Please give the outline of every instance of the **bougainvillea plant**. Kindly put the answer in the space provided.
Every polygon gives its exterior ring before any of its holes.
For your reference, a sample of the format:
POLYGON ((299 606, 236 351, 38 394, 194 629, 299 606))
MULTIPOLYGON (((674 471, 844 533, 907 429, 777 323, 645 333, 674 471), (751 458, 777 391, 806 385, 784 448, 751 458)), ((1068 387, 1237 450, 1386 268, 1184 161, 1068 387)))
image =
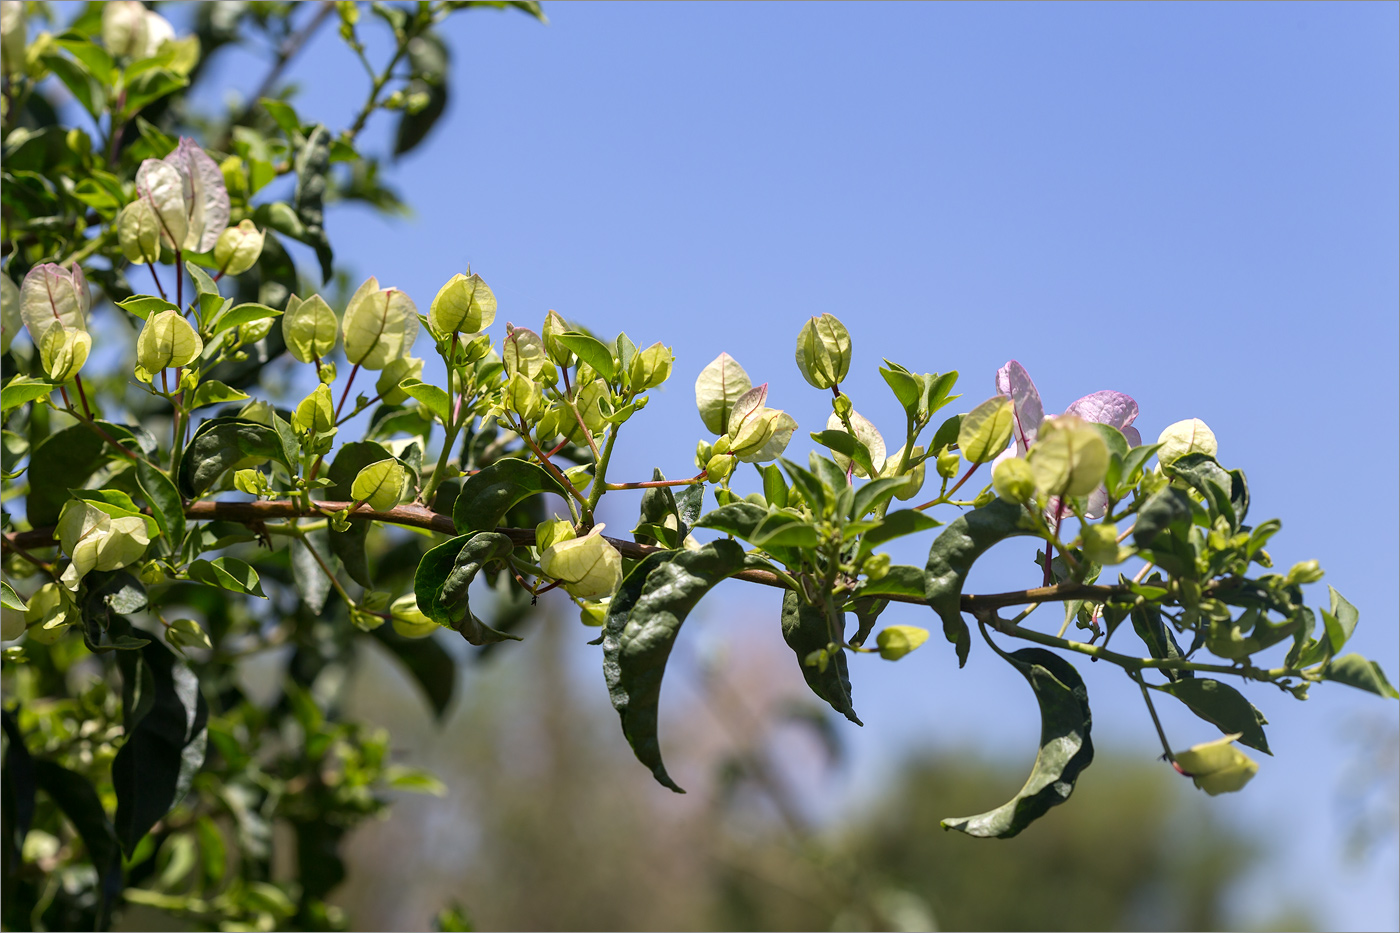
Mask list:
POLYGON ((617 445, 643 418, 649 392, 673 377, 671 348, 599 335, 550 311, 535 330, 498 323, 497 300, 481 273, 465 271, 418 299, 371 276, 353 290, 336 283, 324 203, 352 197, 389 211, 398 205, 355 140, 374 112, 398 113, 397 153, 417 146, 444 108, 447 55, 434 27, 463 3, 317 4, 294 30, 295 4, 204 4, 188 36, 139 2, 90 4, 58 33, 32 29, 40 4, 3 3, 4 678, 4 916, 7 927, 105 927, 122 902, 157 906, 198 924, 227 928, 343 925, 324 897, 344 876, 337 849, 347 830, 384 806, 384 787, 435 788, 432 777, 390 764, 385 736, 338 717, 335 678, 360 638, 374 638, 402 659, 440 713, 453 694, 454 662, 430 636, 447 629, 476 647, 510 641, 539 596, 557 588, 595 628, 606 687, 636 757, 668 788, 657 711, 667 658, 696 604, 724 579, 783 590, 779 628, 810 691, 857 724, 850 677, 866 654, 896 661, 930 639, 925 628, 880 623, 891 601, 921 605, 961 665, 979 637, 1029 682, 1042 718, 1041 748, 1025 786, 1008 803, 943 825, 977 837, 1012 837, 1066 798, 1093 757, 1089 693, 1071 657, 1094 659, 1137 684, 1170 764, 1210 795, 1242 789, 1259 767, 1239 746, 1269 753, 1262 716, 1236 686, 1270 685, 1301 700, 1316 683, 1335 682, 1396 698, 1379 665, 1344 650, 1359 614, 1335 589, 1326 608, 1304 606, 1302 587, 1323 575, 1315 561, 1276 572, 1265 547, 1281 523, 1252 520, 1245 472, 1222 463, 1214 434, 1190 417, 1143 445, 1130 395, 1100 390, 1047 417, 1030 375, 1016 362, 971 380, 972 404, 958 404, 958 372, 921 372, 937 360, 886 361, 879 371, 905 413, 904 437, 885 440, 843 390, 853 354, 848 330, 830 313, 797 323, 796 370, 833 408, 804 455, 797 425, 731 355, 721 353, 694 381, 700 429, 693 477, 618 478, 609 470, 617 445), (371 93, 352 124, 339 133, 305 119, 275 90, 282 65, 328 20, 366 66, 371 93), (205 58, 243 33, 263 34, 278 51, 261 97, 222 119, 200 117, 187 104, 205 58), (1037 586, 1011 593, 969 594, 963 584, 980 555, 1014 536, 1038 541, 1037 586), (282 645, 293 648, 277 701, 256 702, 237 674, 246 658, 282 645), (1163 733, 1153 705, 1178 702, 1221 730, 1221 739, 1178 752, 1163 733), (630 535, 608 535, 596 516, 609 492, 644 490, 630 535), (271 881, 272 823, 295 829, 298 884, 271 881), (388 64, 371 65, 359 36, 365 11, 393 36, 388 64), (924 566, 895 565, 882 547, 910 534, 930 541, 924 566), (309 245, 322 268, 319 282, 300 279, 285 242, 309 245), (44 89, 62 85, 82 113, 66 124, 44 89), (441 358, 446 379, 431 383, 416 352, 441 358), (730 486, 741 475, 762 488, 743 496, 730 486))

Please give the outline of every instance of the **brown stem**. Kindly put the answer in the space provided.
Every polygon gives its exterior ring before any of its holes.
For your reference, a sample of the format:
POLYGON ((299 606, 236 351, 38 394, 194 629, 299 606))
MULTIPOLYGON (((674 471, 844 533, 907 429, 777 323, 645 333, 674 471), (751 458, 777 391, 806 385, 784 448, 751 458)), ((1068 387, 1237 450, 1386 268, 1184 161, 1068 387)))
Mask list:
POLYGON ((704 481, 707 475, 703 471, 692 478, 680 480, 670 480, 622 483, 606 483, 605 488, 610 491, 644 489, 683 486, 690 486, 704 481))

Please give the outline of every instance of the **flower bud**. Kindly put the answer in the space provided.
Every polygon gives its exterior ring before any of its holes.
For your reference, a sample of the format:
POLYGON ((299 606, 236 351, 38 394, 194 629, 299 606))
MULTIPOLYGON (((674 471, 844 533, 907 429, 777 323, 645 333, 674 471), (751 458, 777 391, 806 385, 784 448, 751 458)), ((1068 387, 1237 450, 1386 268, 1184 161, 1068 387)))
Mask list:
POLYGON ((367 465, 357 475, 352 483, 351 496, 357 502, 366 502, 373 511, 384 512, 396 507, 402 499, 408 480, 407 470, 397 459, 388 458, 367 465))
POLYGON ((1044 421, 1037 438, 1027 455, 1039 491, 1050 496, 1084 496, 1098 488, 1103 481, 1109 465, 1109 451, 1103 437, 1093 425, 1073 415, 1061 415, 1044 421))
POLYGON ((995 464, 992 476, 992 483, 997 495, 1010 502, 1023 505, 1030 503, 1035 496, 1036 486, 1034 473, 1030 465, 1023 459, 1013 457, 1001 461, 995 464))
POLYGON ((87 331, 66 329, 60 322, 54 321, 40 341, 40 356, 46 375, 51 382, 61 384, 70 381, 79 373, 91 350, 91 338, 87 331))
POLYGON ((554 363, 562 368, 572 365, 575 359, 574 353, 555 339, 558 335, 572 331, 565 319, 554 310, 550 310, 547 314, 542 327, 541 334, 547 354, 554 363))
POLYGON ((1211 742, 1195 745, 1188 750, 1174 754, 1177 765, 1192 778, 1196 786, 1212 796, 1240 790, 1249 782, 1258 770, 1258 764, 1238 749, 1233 743, 1242 736, 1236 732, 1211 742))
POLYGON ((251 220, 245 219, 235 227, 229 227, 222 232, 215 244, 213 256, 216 265, 224 275, 238 275, 252 268, 256 263, 263 249, 265 234, 257 229, 251 220))
POLYGON ((939 477, 946 479, 950 479, 956 476, 960 468, 961 458, 957 450, 946 449, 936 457, 936 467, 939 477))
POLYGON ((404 292, 394 288, 380 289, 376 277, 369 277, 356 292, 348 304, 342 324, 347 359, 351 364, 374 370, 383 369, 391 360, 407 354, 416 338, 419 326, 416 306, 404 292))
POLYGON ((701 439, 697 444, 695 455, 695 463, 698 469, 705 469, 709 461, 714 455, 714 445, 701 439))
POLYGON ((901 625, 892 625, 887 627, 878 634, 876 641, 881 657, 893 661, 899 659, 921 646, 929 638, 929 632, 921 627, 901 625))
POLYGON ((853 403, 849 396, 843 392, 833 397, 832 405, 833 411, 838 417, 849 415, 853 409, 853 403))
POLYGON ((117 219, 118 237, 123 254, 131 263, 150 264, 160 260, 160 227, 159 220, 148 202, 139 198, 123 208, 117 219))
POLYGON ((1296 563, 1291 568, 1286 577, 1286 583, 1290 585, 1297 584, 1309 584, 1321 580, 1325 574, 1318 561, 1314 559, 1296 563))
POLYGON ((137 359, 140 366, 150 373, 155 373, 168 367, 183 367, 198 358, 203 350, 203 342, 194 329, 177 310, 169 310, 150 315, 146 321, 137 341, 137 359))
POLYGON ((52 262, 34 266, 26 275, 20 290, 20 314, 36 347, 56 319, 68 330, 86 330, 86 316, 91 304, 91 297, 81 268, 75 261, 68 270, 52 262))
POLYGON ((234 488, 239 491, 253 496, 262 497, 268 495, 271 490, 265 474, 256 468, 246 468, 235 471, 233 480, 234 488))
POLYGON ((458 273, 451 278, 439 291, 431 303, 428 319, 434 331, 443 336, 458 332, 474 334, 490 326, 496 316, 497 304, 495 296, 480 276, 474 273, 469 276, 458 273))
POLYGON ((712 483, 718 483, 724 481, 733 473, 737 461, 734 456, 727 454, 716 454, 708 462, 705 467, 707 480, 712 483))
POLYGON ((544 550, 540 558, 540 568, 545 575, 560 581, 565 590, 577 598, 589 600, 610 596, 622 580, 622 566, 620 553, 600 535, 604 527, 600 524, 594 526, 585 537, 556 542, 544 550))
POLYGON ((851 343, 848 331, 836 317, 830 314, 824 314, 819 317, 813 317, 802 327, 797 340, 796 361, 801 373, 808 383, 819 389, 829 389, 837 385, 846 377, 851 362, 851 343))
POLYGON ((403 381, 409 379, 421 379, 424 363, 423 359, 410 357, 400 357, 391 361, 385 366, 376 382, 376 390, 384 404, 397 405, 402 404, 409 396, 400 386, 403 381))
POLYGON ((390 607, 393 630, 401 636, 409 638, 426 638, 441 627, 420 610, 413 594, 407 594, 394 600, 390 607))
POLYGON ((548 549, 553 544, 575 539, 577 535, 573 525, 568 521, 556 519, 539 523, 536 527, 535 546, 541 551, 548 549))
POLYGON ((1117 540, 1117 528, 1111 524, 1085 524, 1081 534, 1084 554, 1089 560, 1104 566, 1108 566, 1120 563, 1132 552, 1121 548, 1117 540))
POLYGON ((883 552, 869 556, 861 569, 870 581, 876 581, 885 577, 888 573, 892 562, 889 554, 883 552))
POLYGON ((710 444, 711 456, 728 454, 731 447, 731 438, 727 435, 720 437, 712 446, 710 444))
POLYGON ((1157 452, 1159 462, 1164 464, 1173 462, 1188 453, 1198 452, 1213 457, 1217 454, 1218 448, 1217 439, 1209 427, 1199 419, 1187 419, 1170 425, 1162 431, 1157 442, 1163 445, 1157 452))
POLYGON ((629 372, 630 387, 635 392, 659 386, 670 377, 674 356, 670 349, 658 342, 634 355, 629 372))
POLYGON ((580 601, 580 620, 585 626, 594 627, 602 627, 606 622, 612 597, 606 597, 600 600, 588 600, 580 601))
POLYGON ((334 428, 334 404, 329 386, 323 383, 318 385, 307 397, 300 402, 294 412, 291 420, 294 428, 304 434, 323 434, 334 428))

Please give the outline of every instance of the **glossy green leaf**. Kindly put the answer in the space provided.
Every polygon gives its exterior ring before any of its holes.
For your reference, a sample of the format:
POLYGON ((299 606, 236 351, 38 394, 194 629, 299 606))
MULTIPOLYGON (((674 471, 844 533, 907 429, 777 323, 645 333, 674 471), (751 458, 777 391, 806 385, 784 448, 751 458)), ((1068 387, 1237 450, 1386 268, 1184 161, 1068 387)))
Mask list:
POLYGON ((877 472, 873 466, 869 449, 857 439, 843 430, 827 430, 820 432, 814 432, 809 435, 813 440, 841 455, 849 458, 869 476, 877 472))
MULTIPOLYGON (((346 443, 340 446, 326 474, 333 484, 326 489, 327 498, 336 501, 346 501, 352 499, 352 486, 356 476, 368 465, 392 456, 386 448, 377 443, 362 441, 346 443)), ((370 523, 365 521, 350 522, 348 531, 338 531, 332 528, 329 533, 329 548, 342 562, 348 575, 359 584, 368 588, 372 587, 365 549, 370 523)))
MULTIPOLYGON (((1140 603, 1133 607, 1130 614, 1134 630, 1143 641, 1152 657, 1164 660, 1174 660, 1183 658, 1184 654, 1176 640, 1170 626, 1163 620, 1159 607, 1150 603, 1140 603)), ((1194 678, 1194 672, 1167 669, 1162 672, 1172 681, 1194 678)))
POLYGON ((1165 474, 1188 484, 1205 498, 1212 518, 1223 515, 1233 530, 1238 530, 1239 524, 1231 499, 1233 479, 1211 456, 1200 453, 1189 453, 1161 466, 1165 474))
POLYGON ((1058 656, 1041 648, 1025 648, 1004 656, 1029 682, 1038 702, 1042 723, 1038 754, 1027 782, 1013 799, 1000 807, 976 816, 942 820, 942 827, 982 838, 1011 838, 1041 816, 1070 797, 1078 776, 1092 762, 1091 719, 1086 688, 1076 668, 1058 656))
POLYGON ((695 523, 696 527, 713 529, 746 540, 751 540, 755 530, 769 514, 767 510, 757 504, 745 501, 741 501, 722 506, 700 517, 695 523))
MULTIPOLYGON (((70 489, 82 487, 91 475, 105 463, 119 458, 87 424, 80 423, 67 427, 48 436, 31 451, 29 468, 30 490, 26 505, 29 522, 36 528, 55 524, 70 489)), ((111 437, 130 449, 150 453, 145 448, 144 438, 139 440, 126 428, 99 420, 98 425, 111 437)))
POLYGON ((1322 612, 1328 640, 1332 655, 1337 656, 1351 636, 1359 619, 1359 611, 1333 588, 1329 585, 1330 603, 1330 610, 1322 612))
POLYGON ((444 425, 449 425, 451 418, 451 401, 446 391, 439 387, 425 383, 420 380, 405 380, 400 384, 403 391, 421 403, 444 425))
POLYGON ((294 159, 296 179, 292 205, 303 228, 300 240, 314 249, 322 272, 323 282, 329 282, 333 274, 333 252, 324 228, 324 199, 327 186, 331 134, 325 126, 318 124, 308 132, 294 159))
POLYGON ((187 664, 158 642, 152 640, 136 651, 117 652, 123 679, 123 699, 126 739, 112 764, 112 780, 117 799, 115 829, 123 850, 129 855, 146 832, 183 799, 206 755, 208 710, 198 680, 187 664))
POLYGON ((1352 653, 1333 659, 1326 667, 1323 672, 1324 679, 1349 685, 1391 699, 1400 699, 1400 693, 1390 684, 1378 663, 1367 659, 1358 654, 1352 653))
POLYGON ((177 553, 184 539, 186 527, 183 501, 174 484, 164 472, 144 459, 135 463, 135 473, 141 489, 151 507, 153 516, 159 528, 162 542, 168 553, 177 553))
POLYGON ((824 484, 816 474, 784 458, 779 458, 779 462, 793 482, 793 487, 801 493, 804 500, 815 515, 821 516, 827 513, 828 497, 824 484))
POLYGON ((603 640, 604 672, 612 702, 620 717, 624 734, 639 760, 650 768, 658 782, 677 792, 683 792, 668 775, 662 761, 657 730, 659 698, 665 667, 681 626, 690 611, 714 585, 744 568, 743 548, 731 541, 721 539, 698 549, 652 553, 635 566, 611 600, 603 640))
POLYGON ((940 522, 916 510, 906 509, 888 513, 880 523, 863 534, 858 551, 858 556, 863 556, 872 552, 878 546, 896 538, 929 530, 941 526, 940 522))
POLYGON ((29 608, 25 602, 11 586, 8 582, 0 582, 0 605, 7 609, 22 612, 29 608))
POLYGON ((578 333, 563 333, 554 338, 559 344, 574 352, 582 362, 587 363, 599 376, 610 382, 616 378, 616 368, 611 350, 600 341, 589 335, 578 333))
POLYGON ((1238 741, 1267 754, 1271 754, 1262 726, 1268 724, 1263 714, 1233 687, 1209 678, 1195 678, 1170 682, 1156 688, 1177 698, 1202 719, 1213 724, 1225 734, 1240 734, 1238 741))
POLYGON ((823 671, 819 666, 807 663, 807 659, 815 652, 823 651, 834 639, 838 644, 844 641, 844 632, 832 633, 824 609, 801 602, 795 592, 786 591, 783 599, 781 623, 784 640, 796 655, 803 678, 811 690, 835 710, 857 725, 863 725, 853 709, 845 651, 838 651, 828 662, 823 671))
POLYGON ((328 527, 312 531, 308 531, 290 541, 288 547, 293 582, 298 596, 312 614, 322 615, 333 588, 330 576, 322 566, 323 561, 332 574, 337 571, 330 549, 328 527))
POLYGON ((258 574, 249 564, 236 558, 224 556, 211 560, 198 559, 189 564, 189 575, 192 580, 235 592, 266 598, 266 594, 262 590, 258 574))
POLYGON ((945 638, 956 647, 960 667, 965 664, 970 647, 970 632, 961 615, 960 604, 963 586, 974 562, 987 550, 997 543, 1011 537, 1035 534, 1033 522, 1022 507, 998 499, 985 507, 966 513, 948 525, 932 543, 925 573, 925 598, 942 620, 945 638))
POLYGON ((24 376, 16 376, 0 390, 0 410, 6 413, 24 404, 49 396, 58 386, 48 381, 24 376))
POLYGON ((517 504, 533 495, 546 492, 566 498, 569 494, 552 474, 539 465, 513 458, 504 458, 466 478, 453 508, 453 520, 458 532, 487 531, 495 529, 507 512, 517 504))
POLYGON ((215 418, 203 422, 183 453, 178 476, 178 488, 188 498, 197 498, 216 484, 225 472, 235 467, 246 467, 270 460, 289 465, 282 441, 274 429, 262 424, 237 418, 215 418))
MULTIPOLYGON (((229 329, 258 321, 280 317, 284 313, 259 303, 249 302, 233 306, 217 316, 212 325, 212 333, 217 334, 229 329)), ((331 334, 333 344, 335 327, 332 319, 331 334)))
POLYGON ((852 596, 856 598, 883 596, 899 596, 921 600, 925 599, 925 573, 923 569, 907 565, 891 565, 883 576, 876 580, 864 580, 852 596))
POLYGON ((909 417, 916 417, 924 397, 925 386, 922 379, 902 367, 898 367, 886 360, 887 366, 879 369, 880 374, 888 384, 909 417))
POLYGON ((248 399, 248 395, 240 390, 234 389, 217 380, 210 380, 202 381, 197 387, 189 403, 192 410, 211 405, 248 399))
POLYGON ((452 539, 429 550, 422 558, 415 574, 414 591, 419 609, 437 624, 460 632, 469 643, 478 646, 505 640, 520 640, 518 636, 499 631, 487 625, 472 613, 469 603, 469 586, 484 565, 492 561, 505 559, 512 552, 513 544, 507 536, 490 532, 473 532, 452 539))

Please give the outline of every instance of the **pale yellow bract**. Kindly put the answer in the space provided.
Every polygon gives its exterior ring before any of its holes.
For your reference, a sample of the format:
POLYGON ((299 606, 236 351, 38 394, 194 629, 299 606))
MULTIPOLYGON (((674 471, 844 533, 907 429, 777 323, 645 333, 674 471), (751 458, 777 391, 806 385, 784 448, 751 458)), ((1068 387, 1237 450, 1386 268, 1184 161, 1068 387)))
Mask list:
POLYGON ((1242 735, 1236 732, 1211 742, 1196 745, 1187 750, 1174 755, 1177 763, 1183 770, 1191 775, 1196 786, 1212 796, 1240 790, 1250 781, 1258 770, 1258 764, 1238 749, 1234 744, 1242 735))
POLYGON ((540 558, 541 571, 552 579, 559 580, 567 592, 580 599, 595 600, 613 593, 622 580, 621 554, 600 535, 605 525, 599 524, 594 526, 585 537, 556 542, 544 550, 540 558))
POLYGON ((342 325, 347 360, 353 365, 373 370, 382 369, 393 359, 407 354, 417 336, 419 325, 416 306, 404 292, 394 288, 380 289, 376 277, 369 277, 355 293, 347 307, 342 325))
POLYGON ((137 362, 150 374, 169 367, 182 367, 197 359, 203 351, 203 342, 194 329, 177 310, 167 310, 149 316, 138 338, 137 347, 137 362))
POLYGON ((339 325, 333 310, 318 293, 303 301, 292 295, 288 300, 287 307, 281 319, 284 341, 293 357, 303 363, 311 363, 326 357, 335 346, 339 325))
POLYGON ((1062 415, 1045 421, 1027 456, 1039 490, 1049 496, 1085 496, 1097 489, 1103 481, 1109 465, 1109 450, 1098 429, 1074 415, 1062 415))

